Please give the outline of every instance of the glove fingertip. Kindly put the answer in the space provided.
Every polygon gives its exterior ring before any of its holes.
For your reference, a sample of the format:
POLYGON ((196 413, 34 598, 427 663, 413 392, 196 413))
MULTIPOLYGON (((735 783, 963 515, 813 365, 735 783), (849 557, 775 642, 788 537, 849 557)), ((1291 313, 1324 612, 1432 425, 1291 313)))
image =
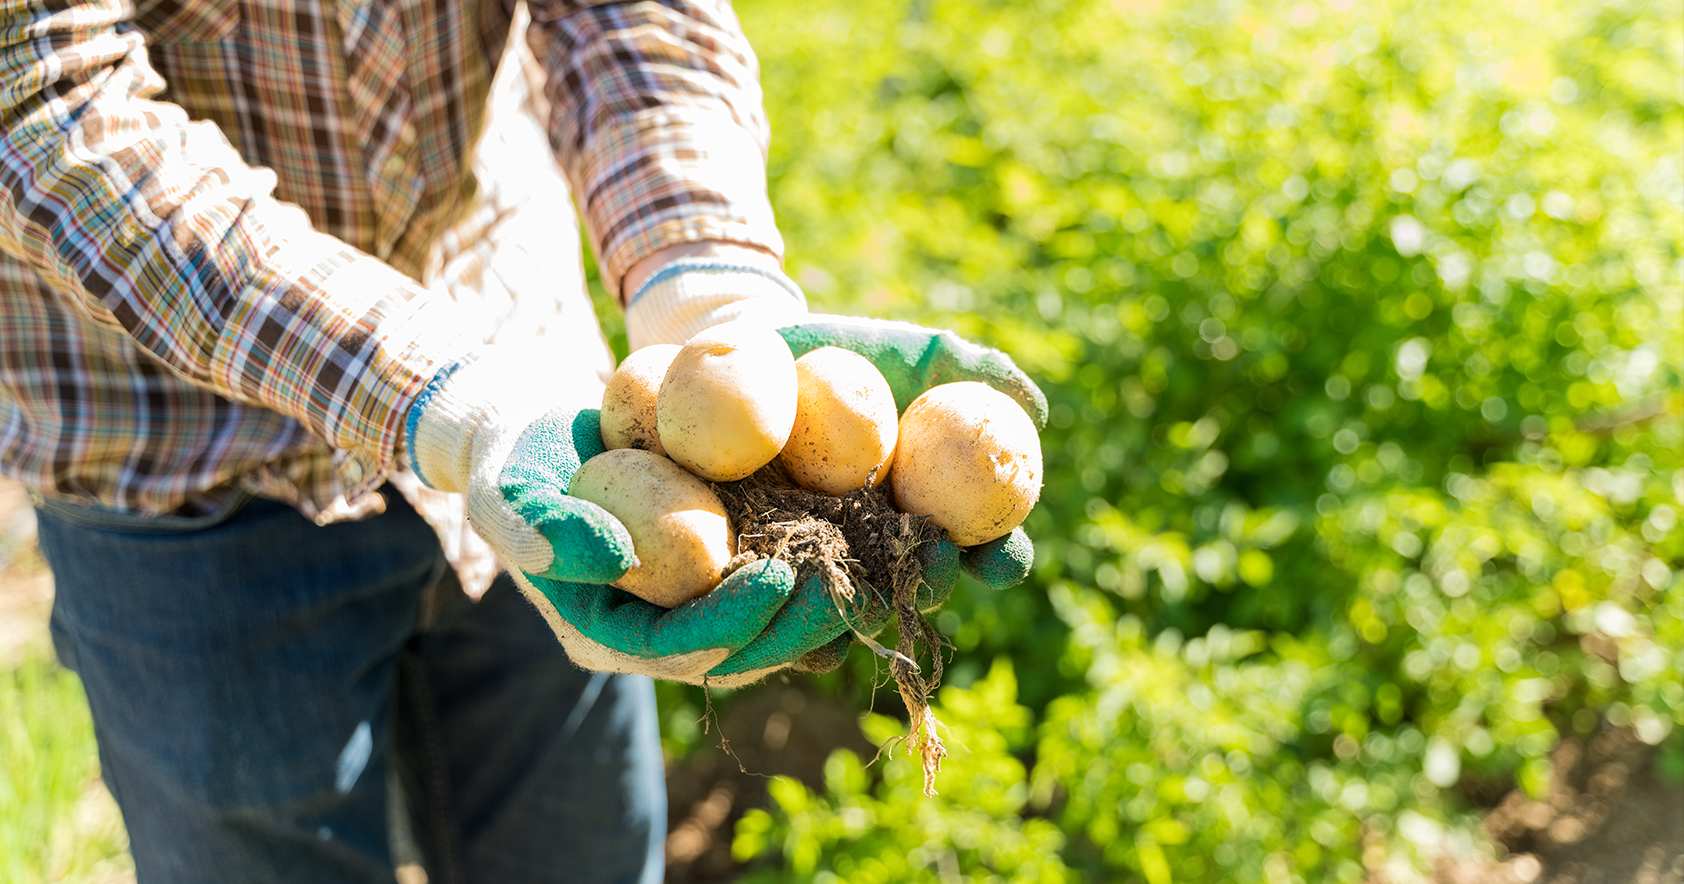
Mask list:
POLYGON ((1037 431, 1045 430, 1049 417, 1049 404, 1044 393, 1034 381, 1005 354, 996 350, 989 350, 983 361, 988 367, 982 372, 989 377, 990 384, 1010 397, 1020 405, 1031 419, 1037 431))
POLYGON ((574 445, 581 463, 603 453, 607 450, 602 438, 600 412, 599 408, 587 408, 579 411, 572 419, 570 427, 572 433, 574 445))
POLYGON ((1020 526, 1003 537, 965 550, 962 557, 965 569, 982 582, 994 589, 1005 589, 1022 582, 1027 577, 1034 560, 1033 544, 1020 526))
POLYGON ((793 591, 795 580, 794 570, 786 563, 775 559, 760 559, 743 565, 726 577, 714 592, 728 588, 733 592, 758 591, 775 593, 786 596, 793 591))
POLYGON ((920 611, 927 612, 943 605, 951 595, 962 569, 962 557, 959 548, 948 539, 922 547, 923 583, 918 587, 916 603, 920 611))
POLYGON ((810 651, 799 659, 794 667, 799 671, 822 675, 833 671, 842 665, 855 639, 850 632, 845 631, 831 641, 810 651))
POLYGON ((1022 380, 1023 386, 1020 392, 1014 397, 1029 415, 1037 431, 1044 431, 1048 423, 1050 411, 1048 401, 1042 390, 1025 376, 1022 380))
POLYGON ((611 583, 621 578, 631 568, 639 564, 631 536, 623 523, 602 507, 578 498, 557 495, 545 508, 522 514, 538 529, 554 551, 554 560, 544 575, 555 579, 580 583, 611 583))
POLYGON ((751 638, 767 625, 786 604, 794 590, 795 575, 786 563, 773 560, 760 560, 744 565, 728 576, 710 592, 684 605, 688 618, 727 618, 746 628, 753 627, 744 639, 751 638))

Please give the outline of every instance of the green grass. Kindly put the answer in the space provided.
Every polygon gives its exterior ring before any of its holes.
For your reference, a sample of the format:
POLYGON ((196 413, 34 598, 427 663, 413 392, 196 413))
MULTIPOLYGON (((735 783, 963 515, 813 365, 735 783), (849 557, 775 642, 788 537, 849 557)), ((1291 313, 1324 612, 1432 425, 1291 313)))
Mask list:
POLYGON ((0 670, 0 880, 22 884, 131 880, 126 838, 113 802, 98 781, 99 768, 92 726, 85 696, 77 675, 38 655, 30 655, 14 668, 0 670))

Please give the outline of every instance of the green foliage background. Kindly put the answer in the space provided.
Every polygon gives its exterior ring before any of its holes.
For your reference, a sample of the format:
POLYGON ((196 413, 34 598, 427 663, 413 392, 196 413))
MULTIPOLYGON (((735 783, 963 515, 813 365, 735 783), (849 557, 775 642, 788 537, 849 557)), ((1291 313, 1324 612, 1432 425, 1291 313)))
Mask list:
MULTIPOLYGON (((98 784, 98 758, 87 701, 78 678, 30 647, 20 660, 8 652, 0 656, 0 881, 33 884, 50 881, 65 884, 96 884, 132 878, 132 863, 127 855, 127 839, 115 803, 98 784)), ((9 555, 0 555, 0 573, 6 571, 9 555)))
MULTIPOLYGON (((820 309, 894 316, 947 327, 1006 350, 1043 385, 1052 404, 1044 497, 1028 524, 1039 554, 1030 584, 1002 594, 966 582, 936 622, 957 648, 938 710, 959 743, 929 801, 905 758, 869 768, 839 752, 821 794, 779 780, 771 811, 751 813, 738 827, 736 853, 765 881, 1105 880, 1348 881, 1425 873, 1438 853, 1485 850, 1456 787, 1479 781, 1547 790, 1548 753, 1562 734, 1631 725, 1684 777, 1684 461, 1684 121, 1679 7, 1638 2, 1401 2, 821 0, 800 6, 745 0, 737 8, 759 53, 774 135, 770 182, 794 273, 820 309)), ((695 697, 669 691, 672 752, 694 746, 695 697)), ((826 688, 871 683, 871 659, 859 651, 826 688)), ((878 716, 867 727, 881 741, 903 726, 878 716)))
MULTIPOLYGON (((759 56, 774 135, 770 183, 794 273, 819 309, 897 317, 947 327, 1006 350, 1043 384, 1052 405, 1044 496, 1029 525, 1039 556, 1029 584, 1000 594, 965 581, 936 622, 956 647, 937 706, 952 752, 929 800, 917 765, 901 756, 871 765, 845 751, 830 757, 822 791, 775 779, 771 807, 742 818, 733 845, 752 882, 1146 881, 1302 882, 1422 879, 1438 855, 1487 851, 1465 794, 1516 784, 1540 796, 1548 787, 1548 752, 1563 735, 1624 726, 1662 748, 1662 773, 1684 783, 1684 128, 1684 14, 1675 2, 1195 0, 816 0, 803 4, 737 0, 759 56)), ((88 799, 97 767, 84 700, 73 676, 33 658, 0 674, 0 879, 105 880, 125 870, 115 806, 88 799)), ((661 685, 666 747, 674 758, 708 745, 698 691, 661 685)), ((857 707, 899 712, 893 692, 862 694, 881 675, 857 648, 844 670, 814 682, 857 707)), ((904 722, 874 713, 865 728, 880 745, 905 732, 904 722)), ((614 334, 617 313, 597 286, 599 311, 614 334)))

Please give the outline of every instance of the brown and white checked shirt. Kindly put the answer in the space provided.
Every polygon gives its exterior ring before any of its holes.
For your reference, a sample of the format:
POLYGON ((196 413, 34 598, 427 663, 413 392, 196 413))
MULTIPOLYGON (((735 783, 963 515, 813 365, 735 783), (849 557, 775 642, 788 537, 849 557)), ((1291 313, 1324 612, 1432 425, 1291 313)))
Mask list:
MULTIPOLYGON (((480 248, 459 238, 506 225, 475 179, 470 155, 484 124, 488 91, 517 11, 512 0, 139 0, 0 0, 0 469, 47 496, 143 514, 214 513, 242 490, 289 501, 320 521, 367 514, 379 501, 371 492, 391 473, 407 406, 435 371, 505 324, 543 324, 533 308, 478 298, 436 277, 480 248)), ((608 3, 585 0, 531 0, 526 43, 543 71, 549 147, 570 185, 611 291, 635 261, 667 245, 700 240, 736 241, 782 251, 764 188, 765 123, 755 59, 726 0, 608 3)), ((544 252, 544 238, 527 232, 529 252, 544 252)))

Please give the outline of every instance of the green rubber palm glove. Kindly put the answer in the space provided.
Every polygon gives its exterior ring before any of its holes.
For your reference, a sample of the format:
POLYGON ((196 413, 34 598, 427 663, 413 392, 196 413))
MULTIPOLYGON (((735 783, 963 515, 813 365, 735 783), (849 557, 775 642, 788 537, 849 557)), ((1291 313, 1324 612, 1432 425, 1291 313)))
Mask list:
POLYGON ((544 390, 542 369, 493 350, 443 369, 410 408, 406 425, 412 467, 420 480, 434 489, 465 494, 468 519, 551 626, 574 661, 585 668, 725 686, 756 680, 835 638, 845 627, 827 593, 815 585, 796 589, 794 573, 783 563, 757 563, 741 569, 708 595, 673 609, 661 608, 607 585, 636 563, 630 535, 620 521, 596 505, 565 493, 580 464, 603 451, 598 410, 578 403, 556 407, 544 390))
MULTIPOLYGON (((794 589, 795 576, 788 565, 774 559, 746 564, 708 594, 669 610, 610 586, 561 582, 526 574, 516 580, 542 611, 574 661, 589 669, 640 673, 669 680, 727 688, 753 683, 799 662, 804 656, 840 636, 852 634, 824 587, 814 579, 794 589)), ((866 628, 882 629, 881 621, 855 620, 866 628)))
POLYGON ((985 383, 1016 400, 1040 430, 1045 428, 1048 408, 1044 394, 1005 353, 967 341, 950 331, 935 329, 904 322, 812 313, 778 328, 796 358, 824 346, 842 347, 867 358, 885 377, 895 398, 897 410, 904 411, 911 401, 934 386, 951 382, 972 381, 985 383))

